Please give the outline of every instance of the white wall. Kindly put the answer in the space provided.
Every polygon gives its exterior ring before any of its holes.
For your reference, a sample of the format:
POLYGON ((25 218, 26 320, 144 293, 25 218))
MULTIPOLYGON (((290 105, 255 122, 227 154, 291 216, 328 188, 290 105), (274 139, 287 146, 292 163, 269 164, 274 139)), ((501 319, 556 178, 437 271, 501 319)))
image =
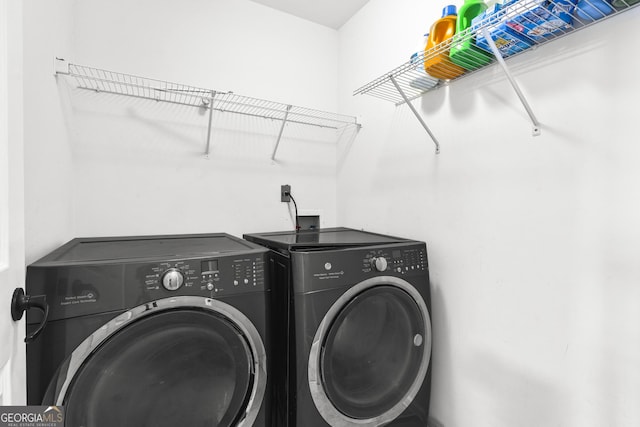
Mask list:
POLYGON ((351 97, 350 92, 407 60, 444 5, 414 0, 373 0, 340 31, 339 108, 363 115, 364 126, 355 143, 344 153, 338 179, 338 223, 422 239, 428 243, 432 283, 434 339, 432 407, 434 427, 633 426, 640 425, 640 286, 640 226, 640 150, 636 135, 640 58, 630 53, 627 41, 640 37, 639 8, 509 61, 542 126, 542 136, 531 138, 531 124, 497 65, 414 101, 442 145, 441 154, 435 156, 433 143, 406 106, 397 106, 370 96, 351 97))
POLYGON ((211 158, 204 160, 208 114, 195 108, 78 90, 71 79, 51 76, 53 55, 76 63, 126 73, 324 110, 337 110, 337 32, 245 0, 191 0, 179 2, 150 0, 70 1, 32 1, 25 11, 26 128, 27 154, 27 262, 33 261, 72 237, 82 236, 214 232, 242 233, 293 228, 288 206, 279 200, 280 184, 289 184, 302 212, 320 213, 323 225, 334 225, 336 212, 335 191, 335 132, 287 124, 275 162, 270 159, 280 123, 225 114, 215 114, 211 158))
POLYGON ((53 55, 66 56, 71 52, 72 0, 56 0, 55 2, 39 1, 23 2, 24 11, 23 22, 24 55, 23 60, 24 85, 25 197, 25 224, 27 264, 69 239, 73 232, 71 190, 73 186, 73 169, 68 130, 62 105, 53 72, 53 55))
POLYGON ((25 263, 24 228, 24 185, 23 102, 23 28, 22 24, 23 6, 21 1, 2 1, 0 5, 0 299, 6 302, 5 309, 0 324, 0 336, 3 340, 0 352, 0 405, 17 405, 24 404, 26 395, 26 385, 24 381, 26 374, 24 335, 24 320, 15 322, 9 314, 9 303, 15 288, 24 286, 25 263))

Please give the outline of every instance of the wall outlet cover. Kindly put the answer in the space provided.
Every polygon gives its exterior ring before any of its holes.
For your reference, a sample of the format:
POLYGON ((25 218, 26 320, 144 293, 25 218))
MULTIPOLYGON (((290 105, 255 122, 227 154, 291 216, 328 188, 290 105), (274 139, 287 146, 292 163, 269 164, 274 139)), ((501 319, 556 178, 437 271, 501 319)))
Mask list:
POLYGON ((291 198, 290 199, 291 190, 291 186, 289 185, 281 185, 281 193, 280 191, 281 198, 281 202, 290 202, 291 198))

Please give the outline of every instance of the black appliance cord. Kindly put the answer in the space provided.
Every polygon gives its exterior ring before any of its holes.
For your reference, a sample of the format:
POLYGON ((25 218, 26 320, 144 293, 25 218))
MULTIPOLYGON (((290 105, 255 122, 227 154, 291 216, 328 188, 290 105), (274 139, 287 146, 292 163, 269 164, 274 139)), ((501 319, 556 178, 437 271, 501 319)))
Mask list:
POLYGON ((300 230, 299 222, 298 221, 298 211, 297 204, 293 196, 290 191, 289 194, 289 196, 292 201, 293 201, 295 209, 295 230, 296 232, 300 230))

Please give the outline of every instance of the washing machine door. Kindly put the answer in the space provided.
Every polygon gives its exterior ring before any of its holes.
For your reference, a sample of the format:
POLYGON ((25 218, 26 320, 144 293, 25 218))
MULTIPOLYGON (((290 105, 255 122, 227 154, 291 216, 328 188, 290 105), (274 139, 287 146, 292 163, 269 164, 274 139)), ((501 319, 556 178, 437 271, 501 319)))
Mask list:
POLYGON ((266 358, 264 346, 256 329, 246 316, 233 307, 220 301, 201 297, 178 297, 155 301, 133 309, 117 317, 90 336, 67 359, 56 380, 55 404, 65 406, 66 427, 160 427, 191 426, 196 427, 251 426, 259 411, 266 385, 266 358))
POLYGON ((322 417, 333 427, 373 427, 385 425, 400 415, 410 405, 421 386, 427 373, 431 352, 431 330, 430 317, 426 303, 414 286, 399 278, 382 276, 364 281, 351 288, 338 299, 328 311, 316 332, 310 353, 308 369, 309 386, 313 400, 322 417))

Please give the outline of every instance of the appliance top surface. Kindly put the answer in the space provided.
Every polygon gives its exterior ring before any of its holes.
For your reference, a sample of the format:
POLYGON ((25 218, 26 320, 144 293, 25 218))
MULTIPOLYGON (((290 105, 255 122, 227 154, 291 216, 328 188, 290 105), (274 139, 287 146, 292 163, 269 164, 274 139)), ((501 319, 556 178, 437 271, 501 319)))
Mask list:
POLYGON ((77 238, 72 240, 38 261, 35 264, 49 263, 68 264, 96 261, 115 261, 120 260, 189 257, 230 252, 243 252, 260 249, 257 245, 224 233, 217 233, 213 234, 171 235, 157 236, 117 237, 93 238, 77 238))
POLYGON ((297 247, 330 246, 368 245, 379 244, 394 243, 408 241, 406 239, 364 231, 341 227, 315 230, 274 232, 247 234, 245 238, 271 247, 292 249, 297 247))

